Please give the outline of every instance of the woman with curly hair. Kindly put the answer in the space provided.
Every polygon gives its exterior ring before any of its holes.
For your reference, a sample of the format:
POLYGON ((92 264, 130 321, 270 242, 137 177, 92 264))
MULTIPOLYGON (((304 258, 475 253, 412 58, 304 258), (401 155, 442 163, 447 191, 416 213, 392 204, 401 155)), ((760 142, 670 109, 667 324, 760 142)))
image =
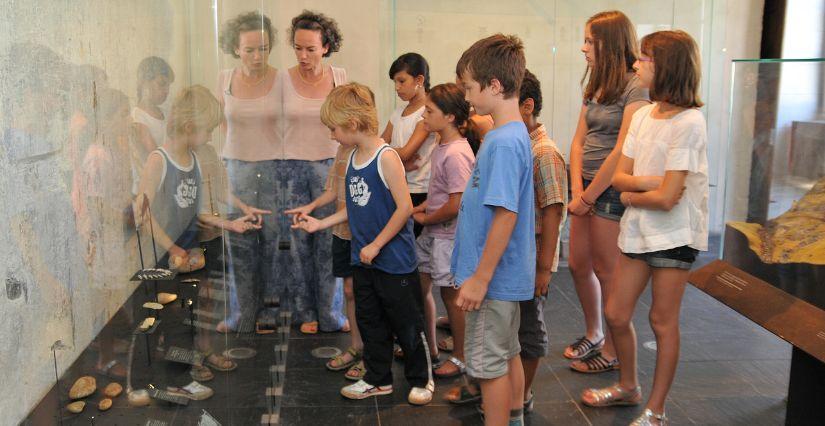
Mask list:
POLYGON ((267 212, 248 206, 259 206, 266 210, 276 207, 277 193, 273 190, 277 177, 278 167, 275 161, 281 157, 281 85, 277 70, 267 63, 274 40, 274 31, 269 18, 257 12, 248 12, 240 15, 226 23, 220 35, 219 43, 224 52, 240 60, 240 66, 221 71, 219 75, 217 93, 224 110, 225 120, 221 127, 225 135, 222 156, 226 163, 231 192, 243 203, 232 203, 242 206, 229 213, 231 218, 253 214, 256 225, 263 225, 259 231, 240 234, 228 234, 230 262, 231 310, 227 318, 218 325, 218 332, 240 331, 251 332, 258 309, 262 306, 261 291, 273 283, 277 271, 273 270, 279 231, 276 221, 270 216, 262 216, 267 212))
MULTIPOLYGON (((339 145, 330 138, 330 130, 320 121, 320 108, 332 89, 347 82, 345 69, 325 64, 324 60, 340 49, 342 37, 336 21, 320 13, 305 10, 292 19, 289 36, 298 64, 283 73, 283 153, 278 167, 282 177, 278 189, 286 192, 280 199, 287 206, 302 206, 288 211, 296 219, 315 210, 317 215, 324 216, 331 214, 336 195, 333 191, 325 191, 327 176, 339 145)), ((277 263, 288 267, 279 277, 284 287, 282 292, 290 298, 286 302, 294 314, 295 320, 301 323, 301 332, 309 334, 324 331, 348 330, 351 325, 342 312, 343 296, 341 284, 333 275, 332 260, 332 236, 328 231, 313 234, 292 232, 289 251, 277 263)), ((349 229, 344 226, 334 229, 332 233, 344 242, 349 240, 349 229)), ((289 232, 288 225, 283 232, 289 232)))

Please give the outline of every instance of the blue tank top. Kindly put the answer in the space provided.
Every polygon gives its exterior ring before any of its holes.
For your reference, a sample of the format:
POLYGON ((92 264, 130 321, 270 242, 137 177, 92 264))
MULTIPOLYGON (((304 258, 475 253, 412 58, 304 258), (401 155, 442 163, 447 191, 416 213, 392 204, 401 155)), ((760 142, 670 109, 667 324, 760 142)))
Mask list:
POLYGON ((354 164, 356 149, 350 154, 346 176, 346 205, 350 229, 352 234, 351 251, 351 265, 373 267, 390 274, 404 274, 414 272, 417 266, 415 251, 412 218, 408 219, 407 223, 380 251, 370 265, 362 265, 360 261, 360 250, 373 241, 386 225, 397 207, 390 191, 383 179, 380 168, 380 156, 385 150, 392 149, 384 143, 366 164, 358 165, 354 164))
POLYGON ((164 158, 163 174, 151 208, 154 216, 158 222, 154 226, 160 226, 179 247, 186 249, 197 247, 198 243, 197 234, 197 217, 201 201, 201 193, 200 188, 201 180, 200 167, 196 156, 191 151, 192 166, 185 168, 174 162, 162 147, 155 150, 164 158))

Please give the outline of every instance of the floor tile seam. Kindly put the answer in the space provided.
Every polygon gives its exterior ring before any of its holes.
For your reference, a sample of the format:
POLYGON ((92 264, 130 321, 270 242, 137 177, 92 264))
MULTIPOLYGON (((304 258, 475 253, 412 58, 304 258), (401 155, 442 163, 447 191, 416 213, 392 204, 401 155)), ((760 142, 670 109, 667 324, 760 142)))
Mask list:
POLYGON ((572 395, 567 387, 564 383, 559 377, 556 373, 552 366, 548 365, 547 366, 553 376, 557 381, 562 388, 569 399, 569 401, 573 403, 579 413, 585 420, 589 426, 593 426, 592 422, 589 418, 584 412, 576 399, 572 395))

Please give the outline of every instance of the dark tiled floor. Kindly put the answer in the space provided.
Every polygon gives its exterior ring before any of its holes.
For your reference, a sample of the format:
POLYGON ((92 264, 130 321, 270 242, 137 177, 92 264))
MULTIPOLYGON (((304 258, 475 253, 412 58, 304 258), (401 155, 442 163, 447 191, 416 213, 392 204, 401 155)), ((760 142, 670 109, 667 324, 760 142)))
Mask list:
MULTIPOLYGON (((687 288, 682 311, 682 357, 668 403, 668 414, 674 424, 726 424, 771 425, 783 424, 791 350, 789 345, 693 287, 687 288)), ((454 407, 442 401, 444 393, 461 379, 438 380, 434 402, 427 407, 413 407, 405 402, 407 390, 400 363, 395 363, 396 392, 392 395, 354 402, 339 397, 339 389, 348 383, 341 374, 325 371, 322 360, 313 359, 308 352, 315 347, 333 345, 345 349, 349 336, 341 334, 323 334, 316 337, 305 337, 291 333, 284 398, 281 413, 282 424, 371 424, 394 425, 474 425, 482 423, 472 407, 454 407)), ((629 423, 642 409, 637 407, 596 409, 585 407, 579 403, 579 395, 585 387, 610 385, 618 374, 584 375, 573 372, 560 353, 563 347, 582 333, 584 324, 568 270, 564 269, 555 274, 546 312, 550 331, 551 355, 543 361, 537 377, 535 412, 525 417, 528 425, 620 425, 629 423)), ((649 290, 641 299, 634 319, 640 344, 639 363, 640 380, 644 391, 650 389, 655 361, 655 352, 640 345, 654 340, 647 318, 650 300, 649 290)))

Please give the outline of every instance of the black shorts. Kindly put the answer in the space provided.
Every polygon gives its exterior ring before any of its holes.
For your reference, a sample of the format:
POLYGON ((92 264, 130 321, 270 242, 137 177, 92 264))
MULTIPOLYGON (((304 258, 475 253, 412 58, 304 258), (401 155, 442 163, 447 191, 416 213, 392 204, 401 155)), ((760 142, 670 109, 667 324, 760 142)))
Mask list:
POLYGON ((351 277, 353 272, 351 262, 351 241, 343 239, 333 235, 332 248, 332 260, 333 276, 340 278, 344 278, 351 277))
POLYGON ((699 251, 688 246, 682 246, 665 250, 643 253, 623 253, 624 255, 634 259, 646 262, 649 266, 659 268, 675 268, 689 270, 695 261, 699 251))

